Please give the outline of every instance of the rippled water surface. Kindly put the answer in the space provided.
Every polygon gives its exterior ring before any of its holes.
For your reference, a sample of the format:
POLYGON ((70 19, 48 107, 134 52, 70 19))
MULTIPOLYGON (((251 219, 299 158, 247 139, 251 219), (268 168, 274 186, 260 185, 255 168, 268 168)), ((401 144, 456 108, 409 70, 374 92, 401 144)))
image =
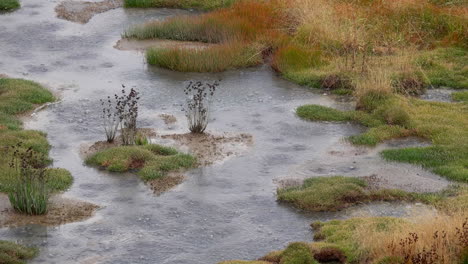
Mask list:
POLYGON ((26 122, 26 128, 43 130, 48 133, 54 165, 71 171, 76 181, 65 196, 90 201, 103 207, 88 221, 53 227, 31 226, 0 229, 0 238, 18 241, 39 247, 42 253, 31 263, 172 263, 209 264, 225 259, 254 259, 269 251, 282 248, 290 241, 312 240, 309 224, 313 221, 344 217, 356 214, 356 210, 376 215, 404 215, 412 205, 376 204, 339 213, 307 214, 277 203, 275 199, 276 179, 338 174, 354 176, 382 175, 389 185, 411 189, 410 181, 431 190, 443 188, 448 183, 436 176, 413 166, 383 162, 378 156, 377 151, 352 147, 343 142, 343 137, 361 132, 363 128, 349 124, 315 123, 302 121, 294 115, 294 108, 308 102, 343 108, 348 106, 277 77, 267 66, 215 74, 176 73, 146 66, 142 53, 131 51, 122 51, 112 48, 129 25, 155 18, 160 19, 187 11, 162 9, 144 10, 129 10, 117 9, 95 16, 89 23, 82 25, 55 18, 54 8, 59 2, 42 0, 23 0, 21 9, 12 13, 0 15, 0 72, 10 76, 35 80, 53 89, 62 100, 42 111, 26 122), (99 99, 118 92, 121 84, 137 88, 142 95, 141 126, 154 128, 161 133, 186 130, 181 108, 184 82, 191 79, 221 79, 221 86, 216 96, 212 121, 208 129, 214 133, 228 132, 252 134, 254 145, 246 152, 221 164, 192 170, 187 173, 187 181, 163 195, 156 196, 135 175, 114 175, 84 166, 79 151, 82 144, 102 140, 103 135, 99 120, 99 99), (173 127, 168 129, 158 116, 162 113, 174 114, 180 121, 173 127), (402 179, 410 177, 407 183, 394 180, 392 174, 402 179))

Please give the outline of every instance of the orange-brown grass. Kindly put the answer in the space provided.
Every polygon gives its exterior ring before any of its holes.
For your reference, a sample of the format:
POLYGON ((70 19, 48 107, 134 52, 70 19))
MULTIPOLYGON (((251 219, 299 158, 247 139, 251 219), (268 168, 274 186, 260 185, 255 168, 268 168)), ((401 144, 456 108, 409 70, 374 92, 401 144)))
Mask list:
POLYGON ((462 255, 467 253, 468 245, 468 215, 466 211, 457 213, 450 215, 440 214, 435 216, 431 215, 426 215, 418 217, 407 223, 402 223, 396 228, 390 232, 375 232, 364 225, 357 228, 354 233, 356 239, 363 248, 367 249, 369 259, 376 261, 391 257, 403 260, 401 263, 412 263, 416 264, 429 263, 446 264, 461 263, 461 259, 462 255))
POLYGON ((282 23, 280 13, 277 6, 273 2, 255 1, 241 1, 236 3, 230 8, 225 8, 209 13, 197 16, 179 16, 163 21, 155 21, 130 29, 123 35, 130 38, 144 39, 153 38, 159 38, 190 41, 197 41, 213 43, 218 43, 232 41, 252 41, 266 34, 270 31, 276 31, 278 26, 282 23))
POLYGON ((296 8, 291 9, 301 23, 302 33, 317 37, 317 32, 327 38, 321 39, 308 37, 315 42, 337 41, 344 45, 346 41, 351 40, 374 45, 386 45, 403 46, 410 43, 422 46, 429 46, 436 45, 441 42, 465 46, 468 40, 467 25, 467 14, 466 9, 444 7, 435 5, 425 0, 375 1, 341 0, 334 1, 312 0, 296 0, 296 8), (302 9, 299 13, 296 9, 302 9))

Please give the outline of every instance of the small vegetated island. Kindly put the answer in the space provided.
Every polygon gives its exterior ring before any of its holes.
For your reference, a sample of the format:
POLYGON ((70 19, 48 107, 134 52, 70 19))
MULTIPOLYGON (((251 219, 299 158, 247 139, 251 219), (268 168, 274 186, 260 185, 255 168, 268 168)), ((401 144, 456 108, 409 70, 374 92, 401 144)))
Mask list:
MULTIPOLYGON (((182 182, 184 177, 179 173, 197 165, 197 160, 194 156, 180 152, 173 148, 151 143, 151 131, 137 127, 137 120, 139 113, 139 105, 140 95, 133 87, 128 94, 123 84, 121 94, 101 100, 102 110, 101 116, 106 137, 106 142, 96 142, 90 149, 91 154, 86 159, 86 164, 103 168, 111 172, 134 172, 156 192, 160 193, 169 189, 182 182)), ((210 83, 196 82, 191 81, 184 90, 188 98, 186 102, 185 111, 190 132, 195 136, 203 136, 209 120, 210 104, 219 82, 210 83)), ((182 137, 187 136, 182 134, 175 136, 182 137)))
MULTIPOLYGON (((219 9, 195 16, 177 16, 161 21, 152 21, 130 28, 122 34, 124 38, 140 40, 159 39, 211 43, 202 49, 184 48, 180 46, 150 48, 145 52, 148 64, 183 72, 216 72, 268 63, 285 78, 301 85, 322 89, 333 94, 352 97, 357 104, 354 111, 342 111, 318 105, 305 105, 297 108, 297 116, 308 121, 355 122, 369 128, 366 132, 347 138, 352 144, 374 146, 386 140, 411 136, 425 138, 432 146, 385 150, 380 154, 386 160, 416 164, 454 181, 454 186, 438 193, 412 193, 399 190, 373 189, 365 178, 325 177, 306 179, 301 186, 278 189, 278 200, 308 211, 335 211, 353 205, 371 201, 417 201, 432 205, 438 209, 437 217, 423 216, 417 221, 386 217, 355 218, 313 224, 316 243, 293 242, 284 250, 273 252, 256 261, 227 261, 222 264, 313 263, 466 263, 468 259, 468 193, 465 185, 468 181, 468 111, 467 98, 468 76, 467 64, 468 32, 467 4, 463 1, 429 0, 397 1, 337 0, 332 1, 318 0, 269 1, 239 0, 226 6, 218 5, 219 9), (425 101, 417 98, 429 88, 449 88, 461 90, 452 94, 453 102, 449 103, 425 101)), ((126 7, 146 7, 171 6, 172 1, 160 1, 126 0, 126 7)), ((207 9, 204 1, 181 1, 171 7, 207 9)))

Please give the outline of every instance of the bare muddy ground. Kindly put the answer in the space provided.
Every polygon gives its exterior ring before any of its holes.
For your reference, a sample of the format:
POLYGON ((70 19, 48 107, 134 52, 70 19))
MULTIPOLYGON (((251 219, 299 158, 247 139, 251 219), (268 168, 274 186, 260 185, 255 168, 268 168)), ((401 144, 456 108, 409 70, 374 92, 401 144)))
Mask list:
POLYGON ((152 180, 147 183, 155 193, 159 195, 163 193, 172 189, 183 182, 186 178, 182 173, 170 173, 170 174, 164 177, 152 180))
POLYGON ((3 194, 0 194, 0 227, 9 227, 31 225, 56 226, 73 222, 86 220, 92 216, 98 207, 98 206, 87 202, 56 196, 51 197, 47 215, 29 216, 15 212, 11 207, 7 196, 3 194))
POLYGON ((185 133, 187 134, 179 134, 161 135, 160 138, 173 140, 176 147, 192 154, 197 157, 198 165, 201 166, 207 166, 217 162, 220 162, 233 157, 240 155, 253 145, 253 139, 251 135, 245 134, 234 135, 226 134, 215 135, 207 133, 199 134, 185 133))
POLYGON ((67 0, 67 1, 60 3, 55 9, 57 17, 74 22, 81 23, 83 24, 88 22, 94 15, 111 10, 112 9, 118 8, 123 6, 123 0, 106 0, 99 2, 93 2, 79 1, 67 0))
MULTIPOLYGON (((428 185, 432 189, 443 188, 447 182, 415 166, 387 163, 379 158, 376 150, 363 150, 346 144, 342 138, 361 132, 364 128, 349 124, 320 123, 308 122, 298 119, 293 112, 296 107, 306 103, 322 104, 343 109, 349 107, 349 103, 341 103, 278 78, 267 66, 213 74, 177 73, 147 66, 140 52, 113 49, 123 31, 130 25, 153 19, 163 19, 172 15, 189 13, 179 10, 155 9, 147 10, 118 8, 95 16, 85 25, 76 24, 56 18, 55 3, 47 1, 23 0, 21 9, 0 17, 0 71, 10 76, 28 78, 48 85, 61 93, 62 100, 38 113, 25 124, 26 129, 40 129, 47 133, 55 166, 68 169, 74 175, 74 182, 67 196, 103 205, 94 216, 85 221, 67 224, 56 228, 43 225, 29 225, 20 227, 0 228, 0 238, 39 247, 41 254, 30 263, 75 263, 210 264, 226 259, 256 259, 266 252, 283 248, 291 241, 312 241, 312 235, 309 226, 312 221, 350 217, 352 211, 310 214, 277 203, 275 193, 277 186, 273 179, 338 174, 368 176, 377 172, 389 170, 396 173, 396 178, 388 176, 389 184, 409 188, 428 185), (100 109, 99 99, 119 92, 122 84, 136 88, 142 94, 139 127, 155 128, 158 135, 181 134, 188 132, 181 109, 185 100, 184 88, 188 79, 222 80, 213 103, 213 113, 208 132, 215 135, 226 133, 231 135, 248 134, 253 138, 252 146, 240 155, 212 165, 191 170, 186 173, 186 180, 169 191, 157 196, 139 178, 129 174, 114 174, 84 166, 79 147, 84 143, 105 140, 99 117, 100 109), (180 121, 168 126, 159 116, 162 112, 173 115, 180 121), (352 173, 351 166, 359 169, 352 173)), ((410 210, 405 204, 384 204, 366 210, 377 215, 403 215, 410 210)))

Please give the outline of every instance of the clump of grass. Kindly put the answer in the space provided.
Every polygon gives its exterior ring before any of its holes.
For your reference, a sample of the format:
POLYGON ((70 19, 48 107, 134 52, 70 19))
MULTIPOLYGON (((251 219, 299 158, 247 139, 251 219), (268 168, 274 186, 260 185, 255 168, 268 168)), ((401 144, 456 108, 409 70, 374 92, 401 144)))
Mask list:
MULTIPOLYGON (((60 168, 46 168, 44 174, 45 186, 48 191, 52 193, 65 191, 70 187, 73 182, 73 178, 71 174, 68 170, 60 168)), ((1 164, 0 168, 2 172, 0 175, 0 192, 5 193, 11 193, 14 189, 16 182, 16 178, 14 170, 5 164, 1 164)))
POLYGON ((450 87, 456 89, 461 89, 468 88, 468 70, 465 62, 468 60, 468 53, 466 48, 440 48, 435 50, 424 52, 416 59, 416 63, 422 70, 427 79, 429 84, 435 87, 450 87))
POLYGON ((401 190, 387 189, 375 190, 368 188, 367 182, 361 178, 357 178, 337 176, 331 177, 318 177, 306 179, 301 186, 278 189, 277 194, 278 200, 290 203, 299 208, 310 211, 336 211, 354 205, 374 201, 399 201, 403 200, 412 201, 417 200, 426 201, 427 199, 425 195, 413 193, 409 193, 401 190))
POLYGON ((236 1, 231 7, 196 16, 177 16, 164 21, 154 21, 131 28, 124 33, 122 37, 140 39, 151 39, 156 38, 183 41, 194 41, 220 44, 198 49, 184 49, 175 47, 152 49, 147 52, 147 60, 149 64, 179 71, 210 72, 224 71, 229 69, 254 66, 263 62, 263 57, 272 45, 276 45, 286 38, 284 32, 277 27, 283 23, 276 4, 262 1, 236 1))
POLYGON ((306 105, 296 108, 296 114, 300 117, 307 120, 314 121, 351 121, 351 116, 347 112, 338 110, 331 108, 318 105, 306 105))
POLYGON ((125 32, 123 36, 128 38, 145 39, 155 38, 188 41, 197 41, 209 43, 220 43, 232 41, 251 41, 257 39, 273 30, 280 21, 278 17, 274 6, 261 1, 238 1, 231 8, 219 10, 214 12, 203 14, 199 16, 177 16, 164 21, 155 21, 131 28, 125 32))
POLYGON ((466 240, 468 237, 468 226, 466 214, 458 214, 451 215, 439 215, 435 217, 416 217, 417 224, 409 222, 401 224, 390 233, 385 235, 382 233, 372 234, 363 226, 358 227, 355 234, 357 240, 361 242, 361 247, 368 249, 368 254, 369 258, 379 261, 391 258, 396 259, 401 259, 403 263, 463 263, 463 257, 466 257, 466 240))
POLYGON ((295 242, 289 244, 286 249, 280 251, 276 251, 272 252, 260 259, 255 261, 243 261, 239 260, 229 261, 225 261, 217 264, 269 264, 273 263, 290 264, 294 264, 298 263, 303 264, 318 264, 318 262, 313 258, 311 249, 308 243, 302 242, 295 242))
POLYGON ((28 260, 36 256, 38 252, 38 250, 34 248, 26 247, 12 242, 0 240, 0 263, 5 264, 24 264, 28 260))
POLYGON ((321 242, 316 242, 314 246, 317 247, 325 247, 332 246, 337 248, 344 252, 348 263, 362 263, 361 261, 367 259, 367 253, 368 249, 362 245, 360 240, 356 239, 359 231, 365 227, 370 231, 366 232, 374 236, 389 235, 394 231, 401 227, 401 225, 405 223, 405 221, 401 219, 388 217, 371 217, 367 218, 354 218, 346 220, 334 220, 327 222, 316 222, 311 225, 315 231, 314 237, 321 238, 321 242))
POLYGON ((211 10, 224 7, 228 7, 232 5, 236 0, 124 0, 124 7, 129 8, 179 8, 186 9, 193 8, 203 10, 211 10))
POLYGON ((433 172, 444 176, 452 180, 464 182, 468 182, 468 151, 466 145, 459 146, 435 146, 415 148, 391 149, 382 151, 381 156, 388 160, 411 163, 420 165, 426 168, 433 170, 433 172))
POLYGON ((28 111, 33 109, 35 105, 43 104, 45 103, 54 101, 54 98, 51 92, 45 89, 38 84, 34 82, 21 79, 0 78, 0 112, 10 115, 18 114, 23 112, 28 111))
POLYGON ((175 47, 173 48, 153 48, 148 50, 146 54, 147 60, 149 64, 177 71, 186 72, 219 72, 231 69, 254 66, 259 64, 263 61, 262 56, 261 46, 246 46, 245 44, 237 43, 232 44, 227 44, 204 49, 191 49, 175 47))
MULTIPOLYGON (((285 263, 283 257, 287 256, 298 261, 294 263, 338 263, 346 263, 355 264, 362 263, 391 264, 402 263, 445 263, 463 263, 466 258, 466 245, 468 237, 468 223, 466 211, 468 207, 467 192, 466 187, 459 187, 447 190, 444 195, 436 194, 419 194, 424 196, 441 210, 435 215, 431 213, 423 214, 411 218, 379 217, 362 217, 343 220, 333 220, 325 222, 315 222, 310 225, 314 231, 314 242, 310 243, 299 242, 291 243, 286 250, 274 251, 259 259, 268 263, 285 263), (308 256, 313 256, 312 261, 308 256)), ((316 191, 320 191, 321 187, 317 186, 316 191)))
POLYGON ((374 145, 388 139, 412 136, 416 136, 430 140, 435 146, 419 148, 406 148, 382 151, 382 156, 388 160, 406 162, 421 165, 432 170, 436 173, 451 179, 464 182, 468 181, 468 170, 466 161, 468 160, 468 118, 467 120, 468 110, 466 104, 457 104, 434 102, 429 102, 417 99, 409 99, 399 96, 369 92, 359 98, 361 111, 350 111, 346 112, 315 106, 305 106, 298 108, 297 112, 300 117, 309 120, 354 121, 369 127, 369 130, 361 134, 352 136, 348 139, 353 143, 363 145, 374 145))
POLYGON ((325 64, 322 57, 322 53, 320 49, 312 50, 309 48, 293 44, 288 45, 283 47, 278 50, 274 58, 273 66, 276 70, 280 72, 291 71, 298 71, 303 70, 309 68, 317 68, 325 64))
POLYGON ((16 9, 20 7, 20 2, 17 0, 0 0, 0 11, 8 11, 16 9))
POLYGON ((452 99, 455 101, 464 102, 468 102, 468 91, 462 91, 460 92, 456 92, 452 93, 452 99))
POLYGON ((0 78, 0 179, 0 192, 9 193, 13 193, 18 185, 18 171, 10 167, 11 162, 13 158, 11 151, 5 151, 7 147, 18 146, 18 152, 23 152, 29 149, 33 152, 38 154, 41 158, 33 162, 38 166, 45 168, 43 173, 44 183, 44 188, 50 193, 66 190, 71 184, 73 179, 69 172, 63 169, 47 168, 52 162, 48 157, 50 146, 47 141, 46 136, 43 132, 31 130, 22 130, 21 123, 15 115, 23 113, 31 110, 38 105, 54 101, 55 99, 51 92, 34 82, 20 79, 0 78))
POLYGON ((271 264, 271 262, 261 261, 252 261, 236 260, 232 260, 230 261, 224 261, 217 263, 220 264, 271 264))
POLYGON ((195 163, 195 158, 190 155, 177 152, 175 149, 153 144, 147 144, 149 145, 125 146, 114 147, 98 152, 86 159, 86 164, 91 165, 98 166, 112 172, 121 172, 134 171, 145 181, 147 181, 163 177, 169 172, 193 167, 195 163))
POLYGON ((301 263, 308 264, 318 264, 318 263, 312 256, 311 250, 309 246, 305 243, 297 242, 288 245, 288 247, 281 253, 280 258, 280 263, 289 264, 301 263))

